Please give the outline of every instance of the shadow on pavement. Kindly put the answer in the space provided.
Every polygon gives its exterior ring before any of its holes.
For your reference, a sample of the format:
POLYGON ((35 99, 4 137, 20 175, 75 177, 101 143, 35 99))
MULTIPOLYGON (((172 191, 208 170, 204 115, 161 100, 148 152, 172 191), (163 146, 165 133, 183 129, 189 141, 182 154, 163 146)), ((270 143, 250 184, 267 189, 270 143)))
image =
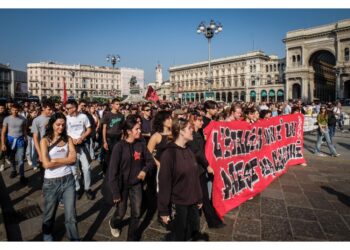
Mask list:
POLYGON ((339 201, 340 201, 344 204, 350 207, 350 196, 347 195, 343 193, 337 191, 332 188, 326 186, 322 186, 320 187, 329 193, 333 195, 336 195, 337 196, 339 201))
POLYGON ((337 144, 348 150, 350 150, 350 145, 346 143, 338 142, 337 144))
POLYGON ((16 214, 16 211, 11 201, 9 194, 9 192, 6 192, 6 187, 2 176, 0 173, 0 196, 1 204, 4 216, 5 226, 7 233, 8 241, 22 241, 22 235, 20 227, 18 223, 14 223, 10 225, 11 224, 7 221, 10 219, 7 215, 16 214))

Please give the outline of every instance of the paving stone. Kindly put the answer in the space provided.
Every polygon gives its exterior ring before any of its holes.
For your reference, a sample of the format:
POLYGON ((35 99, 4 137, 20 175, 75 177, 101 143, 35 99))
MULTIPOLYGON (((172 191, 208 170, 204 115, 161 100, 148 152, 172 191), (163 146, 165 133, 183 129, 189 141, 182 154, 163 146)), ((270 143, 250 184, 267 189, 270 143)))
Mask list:
MULTIPOLYGON (((237 217, 239 213, 240 207, 236 207, 236 208, 228 212, 225 216, 225 217, 232 218, 230 219, 235 218, 237 217)), ((248 201, 247 203, 249 203, 248 201)))
POLYGON ((289 193, 285 193, 284 195, 285 197, 285 201, 287 206, 303 207, 308 208, 312 208, 312 207, 308 199, 302 194, 289 193))
POLYGON ((299 219, 303 220, 316 221, 317 219, 312 209, 306 208, 297 207, 289 206, 287 207, 288 217, 291 218, 299 219))
POLYGON ((326 239, 326 237, 322 231, 322 230, 317 221, 308 221, 292 219, 290 221, 292 228, 294 237, 295 236, 304 237, 308 237, 318 239, 326 239))
POLYGON ((342 217, 347 224, 347 225, 350 230, 350 216, 342 215, 342 217))
POLYGON ((339 214, 350 215, 350 206, 343 203, 344 202, 338 201, 330 201, 329 203, 337 210, 339 214))
POLYGON ((284 202, 285 201, 276 199, 268 198, 264 198, 263 196, 261 203, 261 213, 264 214, 269 215, 286 217, 287 215, 286 207, 284 202))
POLYGON ((233 237, 233 241, 260 241, 261 239, 261 237, 259 236, 246 235, 240 234, 235 234, 234 232, 232 239, 233 237))
POLYGON ((247 203, 243 203, 239 208, 239 211, 238 218, 247 218, 256 219, 260 219, 260 204, 245 202, 247 203))
POLYGON ((268 187, 270 189, 280 189, 280 185, 281 187, 279 180, 279 178, 275 179, 268 187))
POLYGON ((261 230, 260 220, 254 220, 243 218, 238 218, 234 226, 233 234, 240 234, 251 235, 260 236, 261 232, 260 228, 261 230))
POLYGON ((328 234, 342 234, 349 231, 346 224, 345 223, 339 215, 339 214, 333 211, 318 210, 314 210, 316 216, 324 232, 328 234))
POLYGON ((226 225, 225 227, 221 228, 207 228, 204 232, 217 234, 227 235, 231 237, 232 237, 233 226, 236 220, 227 218, 224 220, 224 222, 226 225))
POLYGON ((284 199, 283 193, 282 190, 274 189, 267 189, 269 188, 265 189, 261 194, 261 197, 271 198, 278 199, 284 199))
POLYGON ((277 217, 265 215, 262 215, 261 222, 261 240, 268 241, 289 241, 293 239, 291 228, 288 219, 277 217))
POLYGON ((334 209, 334 208, 326 199, 322 198, 317 198, 319 197, 314 198, 312 197, 308 197, 309 200, 313 208, 320 209, 333 211, 334 209))
POLYGON ((219 241, 232 241, 232 235, 227 235, 217 234, 209 232, 210 233, 207 233, 209 237, 209 241, 214 241, 212 242, 219 241))
POLYGON ((298 194, 302 193, 302 190, 298 187, 300 186, 298 186, 282 185, 282 189, 284 193, 293 193, 298 194))
POLYGON ((158 230, 150 229, 144 232, 142 236, 142 241, 165 241, 165 239, 166 233, 160 232, 158 230))

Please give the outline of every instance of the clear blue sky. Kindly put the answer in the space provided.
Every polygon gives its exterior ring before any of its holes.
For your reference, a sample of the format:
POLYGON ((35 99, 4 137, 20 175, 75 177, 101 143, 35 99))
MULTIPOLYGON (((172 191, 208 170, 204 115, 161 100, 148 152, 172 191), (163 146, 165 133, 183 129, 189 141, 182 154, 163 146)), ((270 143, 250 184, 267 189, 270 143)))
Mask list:
POLYGON ((163 79, 168 79, 168 67, 173 66, 207 60, 207 42, 203 35, 197 35, 196 29, 201 20, 208 22, 212 19, 219 21, 223 24, 223 31, 212 40, 212 57, 216 58, 241 54, 253 50, 253 39, 255 50, 260 49, 269 54, 275 54, 281 57, 285 57, 285 48, 282 40, 285 36, 287 31, 321 25, 350 18, 350 9, 331 10, 319 10, 277 9, 270 10, 260 9, 162 9, 155 10, 139 9, 110 9, 80 10, 58 9, 34 10, 26 9, 22 10, 0 9, 0 63, 10 63, 14 69, 26 70, 26 64, 30 63, 50 60, 67 64, 75 64, 108 65, 105 59, 106 54, 118 54, 122 57, 118 67, 134 67, 144 69, 146 84, 155 80, 155 67, 158 61, 163 65, 163 79))

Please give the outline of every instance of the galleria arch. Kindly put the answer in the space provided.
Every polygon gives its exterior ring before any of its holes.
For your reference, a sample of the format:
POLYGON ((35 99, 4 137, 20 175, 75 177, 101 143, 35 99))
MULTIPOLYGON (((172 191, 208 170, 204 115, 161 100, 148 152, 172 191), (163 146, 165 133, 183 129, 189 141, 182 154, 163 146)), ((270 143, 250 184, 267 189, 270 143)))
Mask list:
POLYGON ((307 29, 302 29, 288 32, 285 39, 283 40, 286 46, 286 97, 288 99, 299 97, 305 101, 312 101, 316 100, 327 101, 334 101, 338 99, 350 98, 350 85, 349 87, 350 73, 349 48, 350 48, 350 20, 345 20, 335 23, 307 29))

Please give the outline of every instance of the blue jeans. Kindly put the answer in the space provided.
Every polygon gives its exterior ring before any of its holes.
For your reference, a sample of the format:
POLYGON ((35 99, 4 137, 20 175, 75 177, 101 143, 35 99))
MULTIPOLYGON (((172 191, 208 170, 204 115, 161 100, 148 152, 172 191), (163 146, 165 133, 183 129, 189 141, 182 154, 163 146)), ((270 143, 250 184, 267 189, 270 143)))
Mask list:
POLYGON ((78 175, 79 161, 81 164, 81 166, 84 178, 84 188, 85 190, 89 190, 91 185, 91 169, 90 164, 86 155, 81 148, 76 148, 77 152, 77 159, 75 165, 76 166, 72 166, 72 171, 75 178, 76 191, 80 190, 79 176, 78 175))
POLYGON ((315 152, 316 154, 320 153, 321 145, 323 137, 324 138, 325 138, 329 149, 331 154, 334 155, 338 154, 337 153, 335 148, 331 141, 329 133, 329 131, 328 130, 323 133, 322 133, 319 131, 318 130, 317 139, 315 152))
POLYGON ((329 128, 329 136, 332 143, 333 143, 332 137, 333 138, 334 137, 336 130, 336 125, 334 124, 335 125, 331 125, 327 128, 329 128))
POLYGON ((33 167, 37 167, 38 163, 37 164, 38 158, 38 156, 35 147, 33 138, 31 136, 27 136, 28 146, 27 144, 26 153, 27 160, 31 160, 32 161, 32 165, 33 167))
POLYGON ((64 205, 65 219, 65 225, 68 238, 73 241, 77 241, 80 240, 77 225, 76 215, 75 192, 75 183, 73 175, 70 174, 65 176, 57 178, 45 178, 43 183, 44 207, 42 230, 43 230, 43 241, 52 241, 53 237, 52 235, 55 219, 56 212, 58 205, 59 201, 62 200, 64 205))
POLYGON ((15 147, 14 149, 8 148, 10 150, 9 153, 9 159, 11 163, 14 172, 15 170, 16 172, 16 161, 19 168, 19 172, 20 176, 24 177, 24 160, 25 148, 23 147, 15 147))
POLYGON ((131 217, 129 226, 128 231, 128 235, 127 240, 129 241, 138 240, 139 236, 137 231, 139 226, 139 223, 141 215, 142 190, 142 184, 140 183, 129 187, 125 187, 123 191, 122 190, 122 195, 121 200, 116 206, 115 212, 111 218, 111 227, 115 229, 116 228, 121 229, 122 224, 122 220, 126 213, 128 202, 128 198, 130 199, 131 213, 131 217))

